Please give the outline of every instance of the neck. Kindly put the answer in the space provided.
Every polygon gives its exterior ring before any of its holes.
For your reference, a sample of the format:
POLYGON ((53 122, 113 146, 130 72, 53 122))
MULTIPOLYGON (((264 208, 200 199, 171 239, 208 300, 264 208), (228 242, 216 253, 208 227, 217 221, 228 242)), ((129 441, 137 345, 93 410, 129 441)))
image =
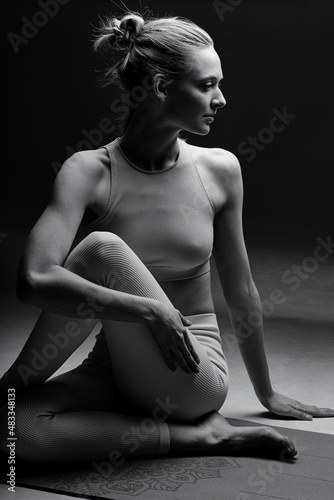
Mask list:
POLYGON ((179 153, 178 137, 180 130, 175 129, 175 127, 168 126, 163 116, 155 115, 146 109, 142 112, 139 110, 134 113, 126 131, 120 139, 120 144, 124 153, 131 162, 140 168, 151 171, 164 170, 174 165, 179 153))

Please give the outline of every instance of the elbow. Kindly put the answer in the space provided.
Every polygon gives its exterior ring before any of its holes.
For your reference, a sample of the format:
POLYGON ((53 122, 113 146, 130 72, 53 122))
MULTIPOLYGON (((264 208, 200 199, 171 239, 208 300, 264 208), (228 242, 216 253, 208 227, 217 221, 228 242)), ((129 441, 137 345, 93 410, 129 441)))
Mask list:
POLYGON ((259 300, 259 296, 258 291, 255 284, 254 285, 253 279, 237 286, 233 286, 226 289, 224 289, 224 294, 227 304, 234 308, 237 307, 237 308, 245 304, 256 302, 259 300))
POLYGON ((19 272, 16 283, 16 296, 18 300, 22 303, 31 304, 35 304, 35 299, 37 295, 37 291, 39 287, 39 281, 38 276, 34 273, 24 272, 26 273, 19 272))

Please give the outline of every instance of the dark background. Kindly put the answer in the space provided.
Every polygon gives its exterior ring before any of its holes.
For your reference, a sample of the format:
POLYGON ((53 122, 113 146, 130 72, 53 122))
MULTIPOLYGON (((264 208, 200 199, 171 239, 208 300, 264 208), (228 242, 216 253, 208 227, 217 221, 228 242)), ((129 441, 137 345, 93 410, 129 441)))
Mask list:
MULTIPOLYGON (((332 0, 251 0, 224 2, 228 7, 220 19, 212 1, 150 0, 141 4, 157 15, 174 14, 190 18, 209 32, 221 57, 225 80, 223 90, 228 105, 219 114, 208 136, 202 137, 189 134, 189 142, 204 146, 225 148, 236 154, 241 162, 245 188, 244 220, 246 231, 277 231, 301 234, 311 231, 316 236, 330 233, 333 212, 333 53, 334 39, 333 22, 334 6, 332 0), (275 107, 281 112, 285 105, 287 112, 297 116, 280 132, 275 134, 271 142, 249 162, 250 155, 240 153, 237 147, 250 136, 256 136, 261 129, 268 126, 275 107)), ((104 65, 103 57, 92 52, 93 26, 97 26, 99 15, 123 12, 108 0, 71 0, 59 7, 59 12, 48 20, 27 43, 20 43, 17 55, 6 35, 11 32, 21 36, 25 18, 32 21, 44 2, 16 0, 3 2, 3 37, 6 67, 4 74, 9 87, 2 91, 3 127, 3 162, 1 166, 1 205, 0 234, 10 236, 19 227, 31 227, 45 206, 56 173, 51 164, 64 162, 68 149, 76 150, 79 142, 86 139, 83 132, 98 128, 103 118, 117 118, 109 107, 116 95, 110 90, 98 88, 97 78, 104 65)), ((114 140, 115 133, 104 135, 92 148, 114 140)), ((127 8, 142 11, 139 0, 127 0, 127 8)))

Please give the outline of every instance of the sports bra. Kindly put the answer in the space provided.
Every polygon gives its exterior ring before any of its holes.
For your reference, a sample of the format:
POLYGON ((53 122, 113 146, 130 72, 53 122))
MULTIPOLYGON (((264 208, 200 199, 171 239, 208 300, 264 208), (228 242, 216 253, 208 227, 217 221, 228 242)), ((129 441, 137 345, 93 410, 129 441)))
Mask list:
POLYGON ((105 214, 82 228, 85 234, 95 231, 107 231, 115 233, 129 245, 158 281, 169 281, 194 278, 209 272, 213 243, 213 222, 215 214, 215 208, 206 191, 197 167, 186 142, 178 138, 180 150, 178 159, 174 165, 164 170, 152 171, 140 169, 126 158, 117 139, 104 146, 110 159, 111 177, 110 192, 105 214))

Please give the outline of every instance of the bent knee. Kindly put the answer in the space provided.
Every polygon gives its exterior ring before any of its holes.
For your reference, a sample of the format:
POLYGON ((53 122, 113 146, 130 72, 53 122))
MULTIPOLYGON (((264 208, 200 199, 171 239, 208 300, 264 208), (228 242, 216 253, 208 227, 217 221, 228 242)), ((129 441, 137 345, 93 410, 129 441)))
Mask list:
POLYGON ((64 265, 65 268, 89 280, 94 281, 97 274, 105 268, 105 266, 111 264, 112 260, 119 258, 120 250, 127 247, 126 243, 118 236, 116 234, 104 231, 94 231, 81 241, 73 250, 68 257, 64 265))
POLYGON ((114 233, 106 231, 93 231, 93 232, 86 236, 86 238, 82 241, 87 243, 87 245, 97 247, 97 248, 101 246, 101 245, 105 245, 124 244, 124 242, 119 236, 114 233))
POLYGON ((94 258, 94 260, 99 259, 104 259, 106 255, 110 256, 108 250, 112 251, 118 249, 122 247, 127 247, 126 243, 117 235, 113 233, 105 231, 94 231, 82 240, 74 249, 71 253, 66 263, 67 268, 68 263, 75 259, 76 256, 86 259, 94 258))

